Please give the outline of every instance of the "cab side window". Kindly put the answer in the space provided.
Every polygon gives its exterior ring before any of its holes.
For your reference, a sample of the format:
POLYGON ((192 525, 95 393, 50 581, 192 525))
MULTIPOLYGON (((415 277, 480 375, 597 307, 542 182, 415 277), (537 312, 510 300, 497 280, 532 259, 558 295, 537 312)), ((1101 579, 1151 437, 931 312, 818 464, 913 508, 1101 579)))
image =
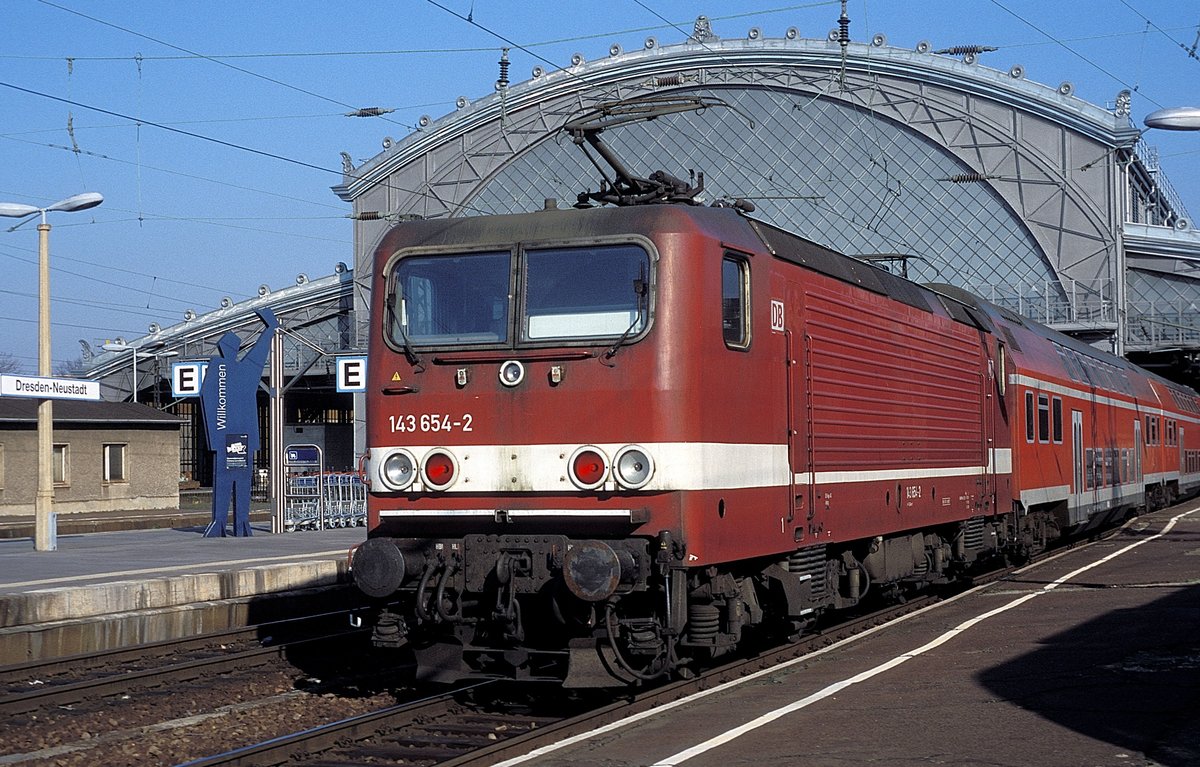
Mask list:
POLYGON ((747 349, 750 343, 750 315, 749 264, 746 259, 727 254, 722 261, 722 279, 721 312, 723 336, 726 346, 732 349, 747 349))

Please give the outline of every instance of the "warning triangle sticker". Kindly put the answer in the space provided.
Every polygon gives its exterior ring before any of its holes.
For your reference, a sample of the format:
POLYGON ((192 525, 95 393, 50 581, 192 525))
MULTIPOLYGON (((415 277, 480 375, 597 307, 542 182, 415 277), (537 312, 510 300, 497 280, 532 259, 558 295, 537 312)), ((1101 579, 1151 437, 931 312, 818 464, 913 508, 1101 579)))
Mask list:
POLYGON ((398 382, 402 380, 400 375, 398 372, 394 372, 392 377, 391 380, 393 382, 398 382))

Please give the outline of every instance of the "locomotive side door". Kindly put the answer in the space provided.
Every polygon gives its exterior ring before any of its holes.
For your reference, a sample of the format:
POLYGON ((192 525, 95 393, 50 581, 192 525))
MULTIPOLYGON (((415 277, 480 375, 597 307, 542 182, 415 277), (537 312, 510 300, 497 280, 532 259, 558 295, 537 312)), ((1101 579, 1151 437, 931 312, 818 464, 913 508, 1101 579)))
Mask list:
POLYGON ((812 527, 815 506, 813 497, 811 412, 808 349, 803 312, 802 291, 781 272, 776 272, 772 279, 771 312, 771 335, 782 343, 778 358, 782 364, 784 375, 781 383, 785 388, 787 407, 787 440, 790 481, 789 500, 791 504, 786 522, 794 531, 794 538, 798 543, 817 533, 812 527))

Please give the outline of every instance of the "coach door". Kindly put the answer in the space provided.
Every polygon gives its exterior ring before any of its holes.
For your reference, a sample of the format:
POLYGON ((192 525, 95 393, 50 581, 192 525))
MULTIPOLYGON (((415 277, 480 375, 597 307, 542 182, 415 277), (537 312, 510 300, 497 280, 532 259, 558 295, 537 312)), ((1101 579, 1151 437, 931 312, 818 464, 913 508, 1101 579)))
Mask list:
POLYGON ((1073 466, 1073 492, 1078 500, 1080 505, 1084 505, 1085 481, 1085 471, 1084 460, 1085 452, 1083 444, 1083 413, 1078 410, 1072 410, 1072 444, 1073 466))
POLYGON ((1184 428, 1181 423, 1177 428, 1176 438, 1179 451, 1178 461, 1180 479, 1179 481, 1181 488, 1184 482, 1183 478, 1188 470, 1186 459, 1186 455, 1184 433, 1184 428))
POLYGON ((1139 493, 1144 493, 1143 460, 1143 456, 1144 446, 1142 440, 1142 422, 1140 418, 1136 418, 1133 423, 1134 431, 1134 441, 1132 475, 1133 480, 1137 481, 1139 493))
POLYGON ((993 387, 999 397, 1004 397, 1006 356, 1003 343, 997 343, 997 354, 995 359, 990 358, 989 334, 980 332, 982 356, 988 357, 986 366, 987 376, 981 375, 981 395, 979 404, 982 410, 984 466, 980 498, 985 514, 991 514, 997 508, 996 497, 996 475, 997 469, 995 435, 996 425, 996 409, 992 395, 993 387))

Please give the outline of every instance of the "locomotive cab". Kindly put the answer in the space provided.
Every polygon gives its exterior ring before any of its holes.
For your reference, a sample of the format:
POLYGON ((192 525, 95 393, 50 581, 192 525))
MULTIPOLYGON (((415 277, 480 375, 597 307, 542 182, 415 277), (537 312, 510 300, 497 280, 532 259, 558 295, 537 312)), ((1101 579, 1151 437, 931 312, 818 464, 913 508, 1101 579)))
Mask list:
MULTIPOLYGON (((375 643, 415 648, 422 677, 442 679, 471 674, 565 678, 581 686, 658 675, 677 662, 669 657, 685 627, 688 570, 760 550, 764 538, 785 549, 791 538, 749 511, 755 504, 778 505, 787 497, 778 426, 763 416, 763 397, 746 390, 762 377, 751 354, 750 264, 755 243, 734 210, 709 210, 701 217, 675 207, 564 211, 400 225, 381 244, 378 279, 383 297, 373 314, 368 398, 369 539, 352 556, 354 579, 365 594, 391 603, 376 620, 375 643), (750 467, 750 480, 730 494, 729 476, 750 467)), ((735 636, 756 598, 733 581, 708 587, 723 614, 695 618, 692 638, 711 651, 721 635, 735 636)))

